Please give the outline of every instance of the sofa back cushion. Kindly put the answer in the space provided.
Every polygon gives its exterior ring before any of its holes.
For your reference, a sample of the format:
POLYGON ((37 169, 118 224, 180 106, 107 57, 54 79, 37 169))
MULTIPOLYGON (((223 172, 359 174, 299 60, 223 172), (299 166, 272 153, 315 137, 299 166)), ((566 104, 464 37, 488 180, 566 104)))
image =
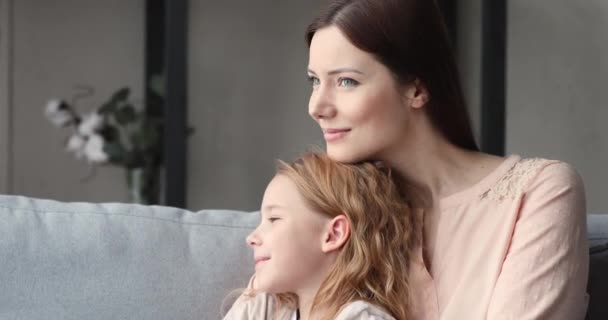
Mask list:
POLYGON ((587 215, 587 231, 589 242, 590 249, 595 246, 604 244, 608 242, 608 213, 604 214, 591 214, 587 215))
POLYGON ((221 210, 207 210, 196 212, 166 207, 119 204, 66 203, 15 196, 0 196, 0 319, 220 319, 222 301, 230 291, 244 286, 253 272, 252 255, 244 239, 258 222, 259 214, 221 210))
POLYGON ((590 248, 590 266, 587 292, 589 293, 590 298, 587 316, 586 320, 603 320, 608 319, 608 225, 608 214, 602 215, 588 215, 588 236, 590 248))
MULTIPOLYGON (((195 212, 168 207, 113 203, 69 203, 16 196, 0 196, 0 319, 152 319, 220 319, 222 303, 232 290, 243 287, 253 273, 251 250, 246 246, 245 237, 259 222, 259 213, 221 210, 206 210, 195 212)), ((608 243, 608 215, 588 215, 588 235, 591 247, 597 249, 591 256, 589 291, 591 296, 588 319, 608 319, 608 250, 599 250, 601 245, 608 243)))

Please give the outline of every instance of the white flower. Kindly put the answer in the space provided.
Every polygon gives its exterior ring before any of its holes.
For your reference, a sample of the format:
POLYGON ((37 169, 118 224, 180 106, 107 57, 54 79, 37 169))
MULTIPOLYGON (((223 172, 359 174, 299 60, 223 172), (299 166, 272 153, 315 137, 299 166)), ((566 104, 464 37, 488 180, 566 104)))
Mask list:
POLYGON ((78 132, 82 135, 87 136, 95 135, 97 130, 101 129, 104 123, 103 117, 97 112, 93 112, 84 118, 78 127, 78 132))
POLYGON ((51 123, 58 127, 64 127, 68 125, 75 120, 73 115, 68 109, 68 105, 64 101, 57 99, 52 99, 47 102, 45 110, 45 116, 49 119, 51 123))
POLYGON ((103 149, 105 142, 102 136, 97 134, 92 134, 88 139, 84 148, 84 155, 90 162, 99 164, 101 163, 105 163, 109 160, 109 156, 105 153, 103 149))
POLYGON ((77 159, 82 159, 84 156, 84 148, 87 142, 86 138, 76 133, 71 136, 67 142, 66 147, 67 151, 74 153, 77 159))

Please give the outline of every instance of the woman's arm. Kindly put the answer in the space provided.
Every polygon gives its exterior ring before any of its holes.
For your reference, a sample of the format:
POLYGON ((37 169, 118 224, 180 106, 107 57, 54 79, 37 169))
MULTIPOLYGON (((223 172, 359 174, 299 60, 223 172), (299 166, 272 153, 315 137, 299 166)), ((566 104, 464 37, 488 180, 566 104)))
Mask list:
POLYGON ((249 294, 253 291, 255 275, 250 278, 247 288, 239 295, 238 299, 234 302, 229 310, 223 318, 223 320, 258 320, 271 319, 270 314, 271 310, 273 310, 273 306, 274 301, 271 295, 264 293, 249 294))
POLYGON ((547 166, 532 180, 526 190, 511 242, 488 309, 487 319, 515 319, 519 320, 534 319, 565 319, 570 320, 583 319, 586 311, 586 287, 588 272, 588 252, 586 228, 586 211, 584 189, 581 178, 572 167, 564 163, 555 163, 547 166))
POLYGON ((223 318, 223 320, 259 320, 270 319, 268 312, 272 309, 272 299, 270 295, 262 293, 259 293, 254 296, 250 296, 243 294, 236 300, 228 312, 223 318))

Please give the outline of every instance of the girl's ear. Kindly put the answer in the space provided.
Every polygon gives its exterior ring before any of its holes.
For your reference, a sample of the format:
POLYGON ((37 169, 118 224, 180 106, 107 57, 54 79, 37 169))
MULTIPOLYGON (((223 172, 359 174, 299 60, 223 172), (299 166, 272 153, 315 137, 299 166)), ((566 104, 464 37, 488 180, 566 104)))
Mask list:
POLYGON ((424 83, 420 79, 416 79, 405 87, 404 95, 404 99, 407 101, 409 106, 415 109, 419 109, 423 107, 427 104, 430 99, 430 96, 426 87, 424 83))
POLYGON ((350 236, 350 223, 346 215, 338 215, 328 222, 326 230, 321 248, 324 253, 329 253, 341 249, 348 240, 350 236))

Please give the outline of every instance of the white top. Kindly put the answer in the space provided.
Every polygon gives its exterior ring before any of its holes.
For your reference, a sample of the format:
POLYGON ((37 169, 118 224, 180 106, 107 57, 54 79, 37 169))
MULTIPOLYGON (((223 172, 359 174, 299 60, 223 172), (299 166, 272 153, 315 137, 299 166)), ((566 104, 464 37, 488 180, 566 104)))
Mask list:
MULTIPOLYGON (((336 316, 335 320, 397 320, 393 317, 382 308, 364 301, 355 301, 345 306, 340 313, 336 316)), ((263 312, 255 308, 249 309, 253 305, 246 303, 248 299, 243 296, 239 299, 246 299, 240 303, 235 303, 223 319, 226 320, 265 320, 278 319, 270 315, 267 311, 263 312)), ((288 312, 287 315, 291 314, 288 320, 299 320, 297 316, 297 311, 288 312)), ((265 296, 266 300, 269 295, 261 293, 259 295, 265 296)), ((282 310, 278 314, 285 314, 282 310)), ((251 301, 256 301, 252 299, 251 301)))
POLYGON ((397 320, 393 317, 383 309, 379 307, 364 301, 356 301, 347 305, 338 315, 335 320, 349 320, 353 319, 370 320, 397 320))

